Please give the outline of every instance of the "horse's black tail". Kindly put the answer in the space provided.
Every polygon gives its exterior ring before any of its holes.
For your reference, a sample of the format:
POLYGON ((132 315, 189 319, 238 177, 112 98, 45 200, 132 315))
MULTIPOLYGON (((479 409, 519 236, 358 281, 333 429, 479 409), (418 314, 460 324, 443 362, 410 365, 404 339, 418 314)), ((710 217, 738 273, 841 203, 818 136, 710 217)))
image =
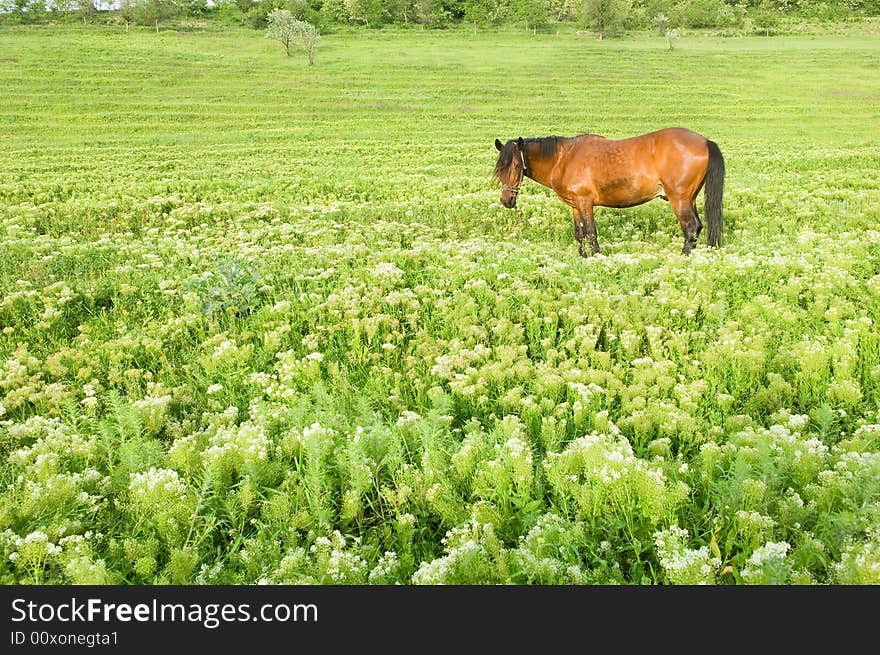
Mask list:
POLYGON ((720 246, 722 234, 722 209, 723 189, 725 173, 725 161, 717 144, 711 140, 707 140, 709 152, 709 161, 705 178, 705 215, 707 223, 707 246, 720 246))

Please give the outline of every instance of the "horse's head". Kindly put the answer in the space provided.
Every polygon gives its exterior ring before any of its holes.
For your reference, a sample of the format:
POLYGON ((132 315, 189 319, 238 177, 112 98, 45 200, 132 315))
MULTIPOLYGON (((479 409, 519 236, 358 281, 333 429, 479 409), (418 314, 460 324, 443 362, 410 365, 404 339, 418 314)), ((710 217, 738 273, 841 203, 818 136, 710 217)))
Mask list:
POLYGON ((526 171, 523 139, 521 137, 515 140, 509 140, 506 144, 502 144, 497 138, 494 144, 500 153, 494 169, 494 177, 502 184, 502 193, 500 199, 501 204, 506 208, 516 208, 516 199, 526 171))

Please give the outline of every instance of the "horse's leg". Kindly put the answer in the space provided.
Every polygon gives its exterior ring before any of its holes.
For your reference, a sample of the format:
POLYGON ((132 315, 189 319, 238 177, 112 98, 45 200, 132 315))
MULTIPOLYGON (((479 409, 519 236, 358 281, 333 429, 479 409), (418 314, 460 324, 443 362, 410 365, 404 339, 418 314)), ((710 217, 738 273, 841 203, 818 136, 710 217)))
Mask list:
POLYGON ((697 196, 702 187, 702 183, 701 183, 692 197, 690 203, 690 207, 692 211, 692 221, 696 221, 695 233, 693 237, 693 243, 692 248, 695 247, 698 238, 703 228, 703 225, 700 219, 696 204, 697 196))
POLYGON ((584 233, 581 224, 579 210, 575 207, 572 209, 573 213, 574 236, 578 244, 578 251, 580 256, 586 257, 586 253, 584 249, 584 233))
POLYGON ((671 200, 673 210, 679 222, 684 238, 684 242, 682 250, 682 254, 687 254, 695 247, 698 235, 702 229, 702 224, 692 199, 683 199, 677 198, 671 200))
MULTIPOLYGON (((601 252, 598 243, 597 232, 593 215, 593 204, 592 200, 584 200, 579 203, 581 223, 581 233, 586 236, 590 243, 591 249, 593 254, 597 254, 601 252)), ((586 256, 582 250, 581 255, 586 256)))

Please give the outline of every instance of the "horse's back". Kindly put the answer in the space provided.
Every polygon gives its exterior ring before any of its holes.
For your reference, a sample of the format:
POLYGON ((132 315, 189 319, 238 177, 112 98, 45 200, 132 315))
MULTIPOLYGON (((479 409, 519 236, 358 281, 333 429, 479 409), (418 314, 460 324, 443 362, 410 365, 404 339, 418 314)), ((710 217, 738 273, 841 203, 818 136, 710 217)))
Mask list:
POLYGON ((686 128, 676 127, 669 127, 640 135, 617 140, 606 139, 606 141, 635 148, 650 146, 661 147, 669 145, 692 147, 698 147, 706 145, 707 139, 698 133, 686 128))
POLYGON ((600 135, 592 134, 582 134, 572 140, 575 141, 573 151, 592 156, 615 153, 627 153, 631 156, 639 158, 652 156, 655 152, 667 149, 678 150, 684 148, 698 154, 707 153, 707 138, 687 128, 675 127, 670 127, 631 137, 620 139, 610 139, 600 135))
POLYGON ((666 128, 650 133, 653 137, 655 144, 662 145, 673 145, 677 147, 685 147, 701 151, 706 150, 708 140, 702 135, 689 129, 677 127, 666 128))
POLYGON ((707 138, 685 128, 671 127, 624 139, 609 139, 599 135, 587 134, 575 138, 569 149, 564 168, 558 178, 565 190, 576 195, 585 195, 592 198, 595 204, 616 207, 630 207, 658 197, 690 197, 696 194, 704 176, 708 159, 707 138))

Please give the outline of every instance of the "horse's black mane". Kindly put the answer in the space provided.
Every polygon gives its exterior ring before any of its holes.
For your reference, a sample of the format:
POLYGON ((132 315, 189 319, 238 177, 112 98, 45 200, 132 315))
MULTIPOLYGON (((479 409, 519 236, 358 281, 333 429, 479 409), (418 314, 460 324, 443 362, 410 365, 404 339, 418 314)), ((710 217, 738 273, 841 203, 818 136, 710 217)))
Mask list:
POLYGON ((554 136, 547 136, 549 137, 524 139, 524 144, 538 143, 540 146, 540 152, 542 157, 548 157, 555 154, 557 147, 557 142, 562 137, 554 136))
MULTIPOLYGON (((494 169, 493 176, 496 180, 501 181, 501 177, 510 165, 512 160, 516 145, 516 140, 509 140, 503 147, 499 153, 499 157, 494 169)), ((540 144, 540 153, 542 157, 548 157, 554 155, 556 151, 558 140, 565 137, 551 136, 539 138, 527 138, 523 139, 525 146, 536 143, 540 144)))

